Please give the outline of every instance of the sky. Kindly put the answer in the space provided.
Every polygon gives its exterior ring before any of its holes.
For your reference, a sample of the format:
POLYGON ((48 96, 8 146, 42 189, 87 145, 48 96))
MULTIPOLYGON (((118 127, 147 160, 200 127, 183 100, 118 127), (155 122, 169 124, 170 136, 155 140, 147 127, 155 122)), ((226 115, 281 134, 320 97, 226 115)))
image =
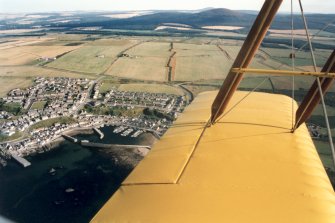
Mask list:
MULTIPOLYGON (((0 13, 35 12, 75 11, 98 11, 102 10, 107 11, 141 10, 150 10, 154 9, 167 10, 189 10, 200 9, 209 7, 248 10, 259 10, 264 2, 264 0, 190 0, 186 1, 176 0, 170 0, 166 1, 160 0, 0 0, 0 13)), ((335 0, 302 0, 306 12, 331 13, 335 13, 335 0)), ((286 12, 290 11, 290 0, 285 0, 280 10, 286 12)), ((295 9, 298 10, 298 0, 294 0, 295 4, 295 9)))

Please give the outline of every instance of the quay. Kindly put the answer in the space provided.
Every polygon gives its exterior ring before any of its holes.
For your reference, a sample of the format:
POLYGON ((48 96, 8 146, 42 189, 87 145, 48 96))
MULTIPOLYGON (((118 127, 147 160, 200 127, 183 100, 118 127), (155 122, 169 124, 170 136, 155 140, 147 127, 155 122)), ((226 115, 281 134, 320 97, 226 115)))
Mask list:
POLYGON ((31 163, 27 160, 22 157, 16 155, 11 153, 11 157, 25 168, 31 165, 31 163))
POLYGON ((61 136, 67 140, 69 140, 69 141, 74 143, 78 143, 78 139, 75 138, 65 134, 61 134, 63 135, 61 136))
POLYGON ((89 142, 81 141, 81 145, 86 147, 95 148, 111 149, 112 148, 140 148, 151 149, 151 146, 141 145, 130 145, 112 144, 95 143, 89 142))
POLYGON ((98 134, 100 137, 100 139, 103 139, 104 138, 104 134, 101 130, 97 128, 93 128, 94 132, 98 134))

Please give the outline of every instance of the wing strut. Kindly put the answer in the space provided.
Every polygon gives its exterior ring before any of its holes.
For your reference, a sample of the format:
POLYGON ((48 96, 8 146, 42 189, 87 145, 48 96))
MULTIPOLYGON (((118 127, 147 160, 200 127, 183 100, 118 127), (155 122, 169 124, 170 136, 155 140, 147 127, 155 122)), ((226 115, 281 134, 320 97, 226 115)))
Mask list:
MULTIPOLYGON (((317 80, 316 80, 303 100, 296 113, 296 121, 294 129, 296 129, 310 117, 312 113, 315 108, 319 103, 321 99, 321 96, 319 92, 317 80)), ((335 72, 335 49, 324 66, 322 70, 322 72, 328 73, 335 72)), ((334 82, 334 77, 321 77, 320 80, 323 95, 324 94, 325 94, 327 90, 331 87, 333 80, 334 82)))
MULTIPOLYGON (((235 68, 247 68, 253 58, 266 34, 283 0, 266 0, 251 29, 232 67, 235 68)), ((222 115, 230 100, 237 88, 243 77, 243 73, 237 73, 230 71, 221 88, 212 105, 211 114, 211 123, 214 124, 217 119, 222 115)))

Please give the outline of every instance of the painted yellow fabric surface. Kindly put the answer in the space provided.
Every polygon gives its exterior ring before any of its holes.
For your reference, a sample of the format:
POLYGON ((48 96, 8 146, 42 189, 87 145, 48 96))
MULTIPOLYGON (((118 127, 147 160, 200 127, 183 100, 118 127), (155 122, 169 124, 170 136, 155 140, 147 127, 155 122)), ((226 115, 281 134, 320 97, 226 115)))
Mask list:
MULTIPOLYGON (((205 128, 206 124, 210 117, 210 111, 211 103, 218 92, 206 92, 199 95, 178 119, 142 162, 135 169, 125 181, 121 187, 102 208, 92 220, 93 223, 102 222, 184 222, 239 222, 243 223, 252 222, 334 223, 335 219, 335 195, 328 178, 305 125, 301 126, 294 134, 290 133, 292 112, 291 107, 291 99, 286 96, 262 93, 253 93, 230 113, 225 116, 215 125, 205 128)), ((234 105, 247 93, 238 91, 234 96, 230 106, 234 105)))

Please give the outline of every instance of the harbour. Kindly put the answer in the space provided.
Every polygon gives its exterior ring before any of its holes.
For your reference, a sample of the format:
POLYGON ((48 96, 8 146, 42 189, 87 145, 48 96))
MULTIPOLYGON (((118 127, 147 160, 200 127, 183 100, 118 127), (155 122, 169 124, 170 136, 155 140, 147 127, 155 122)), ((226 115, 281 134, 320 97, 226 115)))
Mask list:
POLYGON ((0 188, 0 215, 15 222, 30 222, 33 218, 35 223, 44 222, 88 222, 93 216, 109 198, 132 169, 132 165, 123 165, 122 159, 117 157, 118 153, 124 151, 123 145, 149 145, 152 141, 154 137, 150 134, 145 134, 133 139, 130 135, 126 137, 113 133, 114 129, 118 127, 106 126, 99 129, 106 136, 101 140, 99 134, 93 133, 88 135, 80 134, 71 136, 80 142, 93 143, 90 147, 86 147, 79 144, 64 140, 52 150, 41 154, 38 153, 33 156, 24 157, 33 165, 24 168, 13 160, 8 160, 7 167, 0 170, 0 188), (96 147, 99 143, 107 145, 114 144, 121 146, 122 149, 116 150, 108 148, 103 149, 96 147), (43 213, 49 212, 52 210, 52 215, 47 216, 43 213), (113 154, 108 152, 113 151, 113 154))

